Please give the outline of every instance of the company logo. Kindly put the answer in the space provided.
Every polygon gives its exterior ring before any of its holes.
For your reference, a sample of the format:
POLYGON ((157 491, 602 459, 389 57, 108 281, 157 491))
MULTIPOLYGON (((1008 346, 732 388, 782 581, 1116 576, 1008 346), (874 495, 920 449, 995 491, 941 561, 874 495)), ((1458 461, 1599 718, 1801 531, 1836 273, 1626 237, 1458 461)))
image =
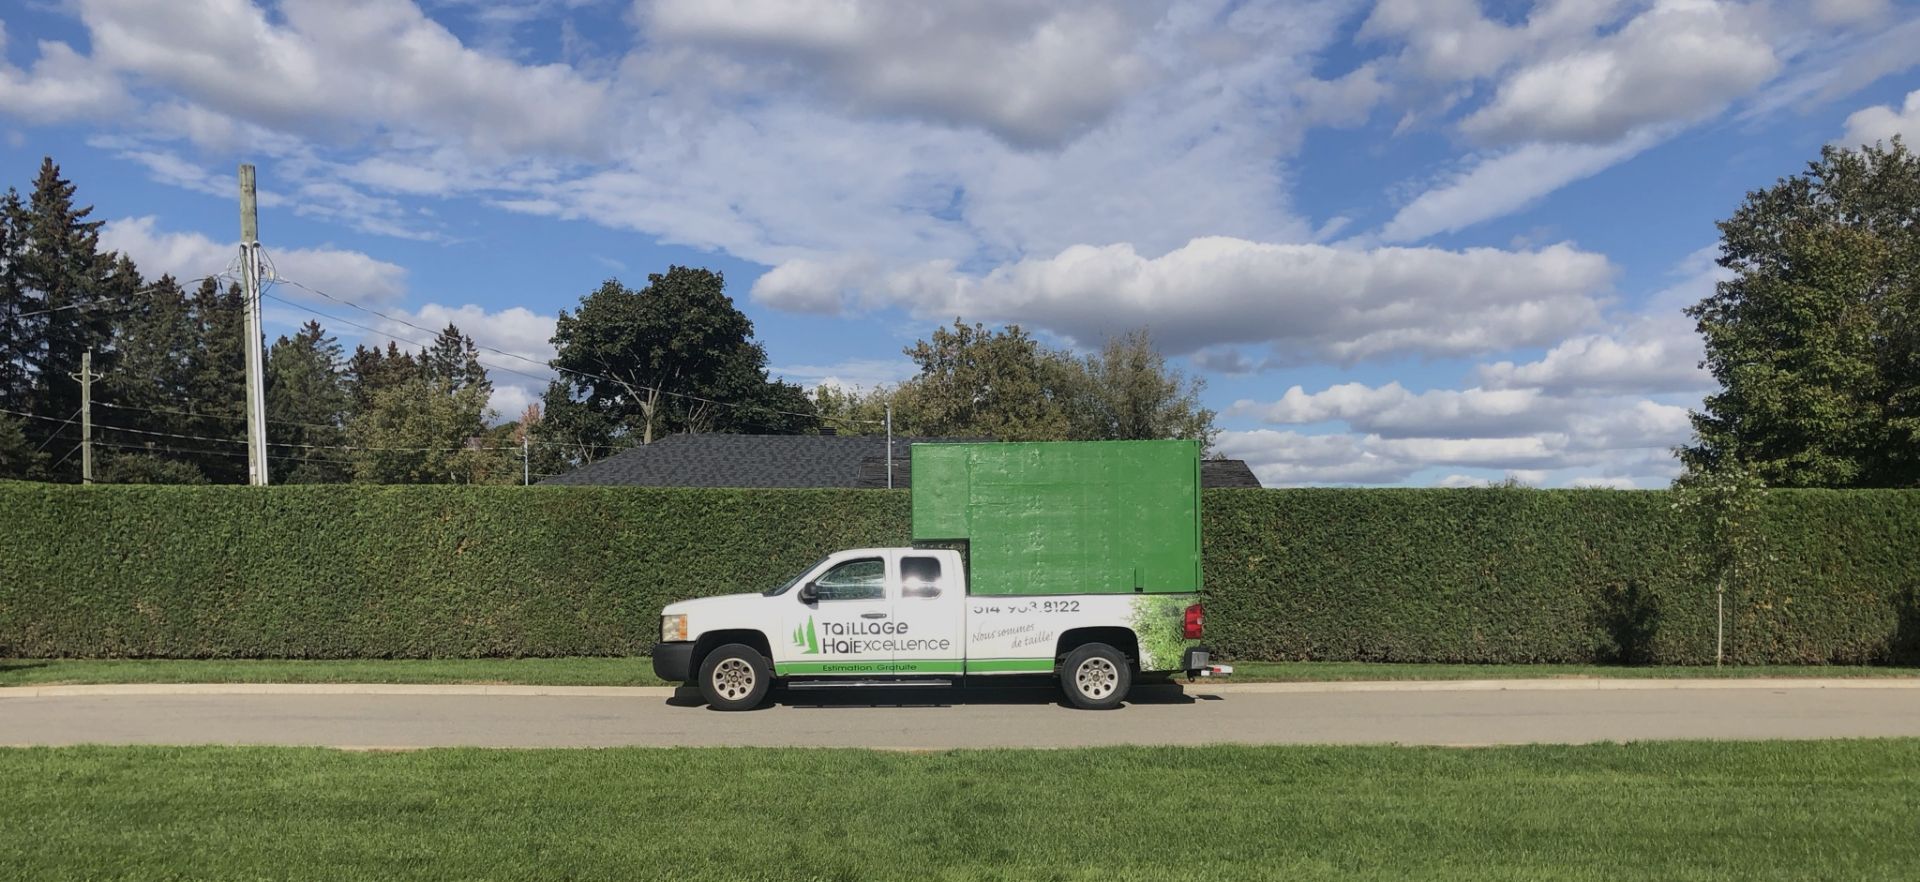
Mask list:
POLYGON ((804 654, 810 655, 819 653, 819 643, 816 633, 814 620, 810 615, 805 624, 796 626, 792 638, 795 645, 804 654))
POLYGON ((900 652, 949 651, 953 642, 947 638, 924 639, 908 638, 909 626, 904 622, 826 622, 817 624, 810 615, 804 624, 796 626, 790 638, 798 653, 804 655, 832 654, 853 655, 872 653, 892 654, 900 652))

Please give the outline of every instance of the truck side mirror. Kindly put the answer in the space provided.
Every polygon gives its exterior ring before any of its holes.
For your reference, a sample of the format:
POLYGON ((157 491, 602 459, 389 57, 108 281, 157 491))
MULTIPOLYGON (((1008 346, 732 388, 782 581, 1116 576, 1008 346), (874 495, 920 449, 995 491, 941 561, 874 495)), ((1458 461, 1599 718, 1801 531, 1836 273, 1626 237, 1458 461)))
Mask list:
POLYGON ((809 582, 800 587, 798 595, 799 600, 803 603, 810 604, 816 603, 819 599, 819 595, 815 583, 809 582))

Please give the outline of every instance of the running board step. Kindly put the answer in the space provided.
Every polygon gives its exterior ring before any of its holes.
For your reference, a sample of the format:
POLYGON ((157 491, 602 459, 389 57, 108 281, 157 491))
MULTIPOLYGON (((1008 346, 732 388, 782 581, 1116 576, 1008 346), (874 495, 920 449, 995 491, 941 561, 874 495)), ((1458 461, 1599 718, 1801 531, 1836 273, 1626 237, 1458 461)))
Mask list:
POLYGON ((788 682, 787 687, 791 689, 806 689, 874 686, 910 687, 951 687, 955 685, 955 681, 947 679, 923 680, 810 680, 788 682))

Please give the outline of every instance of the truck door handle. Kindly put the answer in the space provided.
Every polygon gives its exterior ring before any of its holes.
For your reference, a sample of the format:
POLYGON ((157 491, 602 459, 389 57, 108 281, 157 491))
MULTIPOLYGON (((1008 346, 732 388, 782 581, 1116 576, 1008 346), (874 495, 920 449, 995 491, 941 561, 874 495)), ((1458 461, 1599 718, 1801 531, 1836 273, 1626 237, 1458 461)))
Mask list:
POLYGON ((862 613, 862 618, 871 619, 883 619, 887 617, 888 613, 876 612, 862 613))

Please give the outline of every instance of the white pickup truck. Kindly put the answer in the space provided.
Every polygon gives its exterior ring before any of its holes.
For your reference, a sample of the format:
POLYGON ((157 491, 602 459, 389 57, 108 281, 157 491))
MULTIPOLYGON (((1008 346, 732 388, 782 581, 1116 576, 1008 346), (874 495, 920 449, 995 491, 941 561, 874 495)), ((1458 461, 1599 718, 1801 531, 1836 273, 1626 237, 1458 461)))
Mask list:
POLYGON ((1120 706, 1138 675, 1183 671, 1193 674, 1209 665, 1209 650, 1196 642, 1203 636, 1204 612, 1196 593, 969 595, 963 556, 955 550, 878 548, 836 551, 773 590, 676 602, 663 609, 660 643, 653 648, 653 669, 662 680, 694 684, 713 709, 744 711, 764 703, 776 679, 800 686, 951 685, 964 676, 1055 675, 1070 705, 1090 710, 1120 706))

